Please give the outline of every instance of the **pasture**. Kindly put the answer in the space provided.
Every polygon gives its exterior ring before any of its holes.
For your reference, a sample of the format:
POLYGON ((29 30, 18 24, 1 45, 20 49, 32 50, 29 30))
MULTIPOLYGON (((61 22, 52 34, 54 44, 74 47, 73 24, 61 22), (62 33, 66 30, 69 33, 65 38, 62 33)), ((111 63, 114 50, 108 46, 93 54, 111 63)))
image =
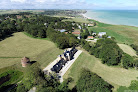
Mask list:
POLYGON ((56 57, 64 51, 59 49, 58 49, 54 43, 45 39, 38 39, 32 38, 28 36, 21 32, 17 32, 19 33, 14 33, 13 36, 10 37, 0 42, 0 68, 6 67, 9 66, 16 64, 19 64, 20 66, 20 62, 21 58, 25 56, 30 58, 32 62, 33 61, 38 61, 40 64, 42 69, 43 68, 47 66, 47 65, 55 59, 58 58, 56 57))

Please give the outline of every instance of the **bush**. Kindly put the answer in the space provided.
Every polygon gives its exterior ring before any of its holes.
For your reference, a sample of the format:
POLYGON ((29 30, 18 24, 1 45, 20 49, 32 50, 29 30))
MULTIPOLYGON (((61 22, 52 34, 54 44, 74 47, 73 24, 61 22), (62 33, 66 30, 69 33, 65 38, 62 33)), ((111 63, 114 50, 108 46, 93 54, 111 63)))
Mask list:
POLYGON ((106 82, 100 77, 96 74, 89 71, 90 70, 83 69, 80 75, 80 78, 78 79, 76 87, 77 87, 77 91, 80 92, 111 92, 112 91, 111 88, 112 90, 112 85, 111 85, 106 82))
POLYGON ((131 83, 129 87, 121 86, 117 89, 117 92, 121 92, 128 91, 133 92, 131 91, 136 92, 137 92, 138 88, 138 81, 137 80, 133 80, 132 82, 131 80, 131 83))
POLYGON ((0 81, 6 80, 5 81, 5 82, 0 85, 0 91, 7 89, 9 85, 15 84, 16 83, 22 79, 22 77, 23 73, 19 71, 12 70, 8 70, 10 71, 5 72, 0 75, 0 81))
POLYGON ((108 65, 117 65, 121 62, 122 52, 122 51, 119 47, 114 40, 106 38, 107 39, 104 39, 98 40, 95 46, 91 48, 89 53, 92 55, 95 55, 95 57, 100 58, 101 58, 102 62, 102 63, 106 63, 108 65))
POLYGON ((132 67, 133 59, 131 56, 125 53, 122 58, 122 63, 123 67, 127 69, 127 68, 132 67))

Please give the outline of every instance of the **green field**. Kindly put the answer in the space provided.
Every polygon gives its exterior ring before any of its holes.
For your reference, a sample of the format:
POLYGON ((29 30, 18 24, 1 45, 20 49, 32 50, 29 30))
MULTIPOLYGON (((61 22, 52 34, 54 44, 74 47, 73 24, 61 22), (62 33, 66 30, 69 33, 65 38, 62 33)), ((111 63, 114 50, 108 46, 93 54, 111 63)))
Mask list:
POLYGON ((13 65, 14 64, 19 64, 20 66, 20 62, 21 58, 25 56, 30 58, 32 62, 33 61, 38 61, 40 64, 42 68, 46 67, 47 65, 55 59, 58 58, 56 57, 64 51, 59 49, 58 49, 54 43, 50 41, 43 39, 35 39, 28 36, 21 32, 17 32, 19 33, 14 33, 13 36, 10 37, 0 42, 0 68, 1 68, 13 65))
POLYGON ((86 19, 82 18, 73 18, 69 19, 62 20, 64 21, 71 21, 72 22, 73 21, 83 23, 88 23, 90 22, 86 19))
POLYGON ((97 21, 97 26, 95 27, 89 27, 89 30, 92 31, 97 32, 95 33, 103 32, 107 32, 107 35, 114 37, 115 37, 116 41, 119 43, 125 43, 129 45, 133 43, 134 44, 138 44, 138 39, 136 39, 138 36, 138 27, 125 26, 121 25, 114 25, 106 24, 98 22, 97 21))
POLYGON ((136 51, 129 46, 124 44, 118 44, 118 45, 123 51, 124 52, 130 55, 131 56, 137 56, 136 53, 136 51))
POLYGON ((18 14, 20 12, 28 12, 38 14, 44 12, 44 10, 0 10, 0 14, 18 14))
POLYGON ((118 67, 112 67, 112 66, 110 67, 106 65, 101 63, 100 59, 95 58, 95 57, 84 51, 75 62, 67 72, 64 76, 65 80, 68 77, 72 77, 74 80, 75 81, 70 84, 70 88, 73 88, 75 85, 78 79, 80 72, 80 71, 82 68, 86 68, 92 71, 93 72, 94 72, 100 76, 106 81, 115 87, 114 90, 114 91, 120 86, 129 86, 131 82, 131 80, 136 80, 138 76, 138 71, 134 70, 128 70, 118 67))

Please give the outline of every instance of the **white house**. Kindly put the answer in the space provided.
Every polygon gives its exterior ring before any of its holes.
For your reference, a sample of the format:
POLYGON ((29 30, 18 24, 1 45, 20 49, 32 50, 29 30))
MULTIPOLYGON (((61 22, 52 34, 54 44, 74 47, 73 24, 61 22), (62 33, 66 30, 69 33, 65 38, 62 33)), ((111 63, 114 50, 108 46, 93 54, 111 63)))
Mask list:
POLYGON ((101 39, 103 35, 106 35, 106 32, 99 32, 98 36, 99 36, 101 39))
POLYGON ((109 36, 106 38, 111 38, 111 36, 109 36))

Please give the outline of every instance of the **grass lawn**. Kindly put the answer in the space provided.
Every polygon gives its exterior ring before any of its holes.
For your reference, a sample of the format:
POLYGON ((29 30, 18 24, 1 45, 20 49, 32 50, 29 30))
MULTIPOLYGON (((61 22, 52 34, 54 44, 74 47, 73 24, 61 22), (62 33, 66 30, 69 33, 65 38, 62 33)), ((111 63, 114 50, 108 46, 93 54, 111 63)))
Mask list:
POLYGON ((66 19, 62 21, 71 21, 72 22, 73 21, 83 23, 88 23, 90 22, 86 19, 82 18, 74 18, 70 19, 66 19))
POLYGON ((75 85, 78 79, 80 72, 80 71, 82 68, 86 68, 92 71, 93 72, 94 72, 100 76, 106 81, 115 87, 114 90, 114 91, 120 86, 129 86, 131 82, 131 80, 136 80, 138 76, 138 71, 134 70, 127 70, 122 68, 116 67, 110 67, 106 65, 101 63, 100 61, 101 60, 94 57, 95 56, 90 55, 86 52, 84 51, 75 62, 67 72, 64 76, 64 80, 65 79, 69 77, 72 77, 74 80, 75 81, 70 84, 70 88, 73 88, 75 85))
POLYGON ((118 44, 119 47, 126 53, 132 56, 137 56, 136 53, 136 51, 134 49, 127 45, 123 44, 118 44))
POLYGON ((64 51, 59 49, 58 49, 54 43, 45 39, 40 39, 32 38, 28 36, 21 32, 17 32, 19 33, 14 33, 13 36, 10 37, 0 42, 0 68, 1 68, 13 65, 14 64, 20 64, 20 62, 21 58, 25 56, 30 58, 32 62, 33 61, 38 61, 40 64, 42 68, 46 67, 47 65, 55 59, 58 58, 56 57, 64 51))

